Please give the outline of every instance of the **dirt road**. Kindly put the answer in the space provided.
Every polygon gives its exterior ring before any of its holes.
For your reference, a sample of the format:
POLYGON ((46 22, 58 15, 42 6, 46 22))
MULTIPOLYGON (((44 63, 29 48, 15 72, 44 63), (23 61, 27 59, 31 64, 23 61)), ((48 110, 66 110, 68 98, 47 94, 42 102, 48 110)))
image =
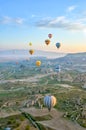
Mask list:
MULTIPOLYGON (((21 79, 17 79, 5 80, 0 80, 0 84, 5 83, 12 82, 10 83, 19 82, 17 81, 22 82, 35 82, 39 80, 41 78, 52 74, 53 73, 49 73, 47 74, 39 74, 35 76, 21 79)), ((54 72, 53 74, 55 74, 54 72)))

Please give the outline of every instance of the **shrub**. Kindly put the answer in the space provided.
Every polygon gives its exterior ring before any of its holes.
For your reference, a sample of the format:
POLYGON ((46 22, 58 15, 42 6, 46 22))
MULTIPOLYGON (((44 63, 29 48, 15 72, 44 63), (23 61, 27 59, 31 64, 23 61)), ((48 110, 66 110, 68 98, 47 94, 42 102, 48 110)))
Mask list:
POLYGON ((30 126, 28 124, 25 128, 25 130, 30 130, 30 126))
POLYGON ((20 130, 20 128, 15 129, 18 130, 20 130))
POLYGON ((18 122, 14 125, 17 127, 19 127, 20 123, 18 122))

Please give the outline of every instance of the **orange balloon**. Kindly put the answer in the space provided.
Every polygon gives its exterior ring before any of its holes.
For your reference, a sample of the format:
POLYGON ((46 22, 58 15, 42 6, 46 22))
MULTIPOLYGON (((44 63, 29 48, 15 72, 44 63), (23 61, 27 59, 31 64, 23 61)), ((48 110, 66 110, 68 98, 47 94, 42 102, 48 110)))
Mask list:
POLYGON ((36 61, 36 66, 40 66, 41 65, 41 61, 36 61))
POLYGON ((35 51, 31 49, 30 51, 29 49, 29 53, 32 55, 34 52, 35 51))
POLYGON ((50 40, 48 39, 46 39, 45 42, 46 45, 49 45, 50 44, 50 40))

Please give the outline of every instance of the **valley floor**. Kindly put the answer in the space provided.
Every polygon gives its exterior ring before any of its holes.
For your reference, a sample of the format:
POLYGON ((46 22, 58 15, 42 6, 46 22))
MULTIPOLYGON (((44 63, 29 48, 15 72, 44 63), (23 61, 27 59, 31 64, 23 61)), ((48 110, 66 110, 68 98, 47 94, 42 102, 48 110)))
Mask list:
POLYGON ((45 115, 49 115, 53 117, 52 118, 51 120, 43 121, 38 121, 38 123, 42 124, 42 125, 46 127, 44 128, 46 128, 50 129, 48 128, 55 130, 84 130, 86 129, 82 127, 76 123, 73 122, 65 119, 62 117, 63 113, 58 111, 57 110, 53 108, 50 112, 46 109, 45 108, 41 109, 37 109, 33 107, 33 108, 26 109, 28 108, 23 109, 21 110, 30 114, 34 117, 41 117, 45 115))

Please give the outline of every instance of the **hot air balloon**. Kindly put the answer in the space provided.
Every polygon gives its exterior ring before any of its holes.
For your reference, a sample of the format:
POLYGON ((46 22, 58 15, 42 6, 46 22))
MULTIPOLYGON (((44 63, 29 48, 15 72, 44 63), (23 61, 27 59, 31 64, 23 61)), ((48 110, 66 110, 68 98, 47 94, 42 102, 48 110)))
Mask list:
POLYGON ((45 42, 46 45, 49 45, 50 44, 50 40, 48 39, 46 39, 45 42))
POLYGON ((52 34, 48 34, 48 37, 51 38, 52 38, 52 34))
POLYGON ((29 49, 29 53, 32 55, 34 52, 35 51, 31 49, 30 51, 29 49))
POLYGON ((8 127, 3 130, 12 130, 10 129, 12 128, 8 127))
POLYGON ((32 46, 32 43, 30 41, 29 45, 32 46))
POLYGON ((60 48, 61 44, 58 42, 57 44, 56 42, 56 47, 59 48, 60 48))
POLYGON ((60 65, 58 65, 55 69, 56 72, 60 72, 61 70, 60 65))
POLYGON ((45 96, 44 98, 44 102, 45 106, 48 108, 49 112, 53 106, 54 107, 56 104, 56 98, 53 96, 45 96))
POLYGON ((18 63, 19 62, 16 62, 16 66, 18 63))
POLYGON ((41 61, 36 61, 36 66, 40 66, 41 65, 41 61))

